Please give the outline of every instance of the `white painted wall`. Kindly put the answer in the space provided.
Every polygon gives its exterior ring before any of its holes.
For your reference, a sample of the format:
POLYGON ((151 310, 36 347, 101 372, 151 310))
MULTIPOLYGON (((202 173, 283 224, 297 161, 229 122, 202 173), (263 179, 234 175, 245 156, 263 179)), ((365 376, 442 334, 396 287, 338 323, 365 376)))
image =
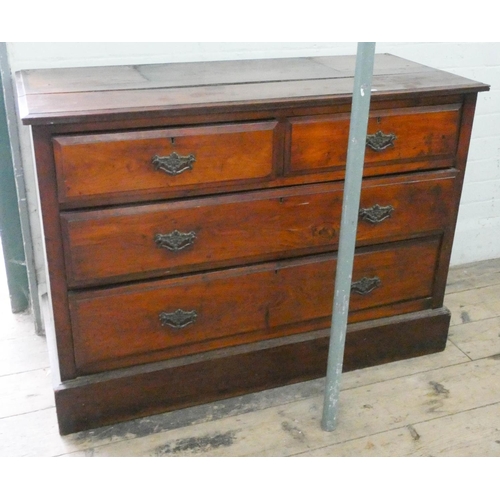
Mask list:
MULTIPOLYGON (((469 156, 469 160, 451 265, 466 263, 500 257, 500 42, 467 43, 449 42, 378 42, 377 52, 388 52, 418 62, 490 84, 491 92, 480 94, 469 156)), ((351 54, 356 54, 356 42, 115 42, 8 42, 9 57, 13 71, 30 68, 175 62, 190 61, 351 54)), ((35 251, 40 280, 43 281, 41 250, 42 246, 41 232, 38 226, 38 212, 36 192, 33 177, 29 138, 25 126, 22 139, 25 159, 28 196, 32 216, 35 251)))

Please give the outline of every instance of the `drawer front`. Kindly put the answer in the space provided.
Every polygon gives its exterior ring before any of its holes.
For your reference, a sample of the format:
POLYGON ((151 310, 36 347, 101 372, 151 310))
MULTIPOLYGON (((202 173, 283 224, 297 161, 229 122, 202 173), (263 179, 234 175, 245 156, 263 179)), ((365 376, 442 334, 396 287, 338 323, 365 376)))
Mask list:
MULTIPOLYGON (((371 168, 381 164, 387 165, 393 163, 415 161, 414 170, 425 169, 435 164, 439 166, 451 166, 456 152, 460 119, 460 105, 448 105, 432 108, 411 108, 377 111, 371 112, 368 127, 368 134, 365 161, 365 173, 369 174, 371 168)), ((344 170, 346 163, 350 121, 350 115, 343 114, 334 116, 302 118, 291 120, 291 147, 289 164, 287 170, 289 175, 313 173, 320 171, 344 170)))
MULTIPOLYGON (((337 248, 343 195, 342 182, 291 189, 281 189, 235 196, 226 196, 129 208, 63 214, 61 219, 65 242, 66 268, 70 287, 109 283, 225 267, 330 251, 337 248)), ((425 232, 441 230, 449 223, 454 177, 437 178, 432 176, 405 176, 407 177, 365 182, 362 194, 358 239, 358 245, 406 238, 425 232)))
POLYGON ((273 147, 276 122, 265 122, 234 125, 227 125, 91 135, 61 136, 53 138, 57 173, 59 201, 75 203, 91 200, 97 203, 110 204, 117 195, 132 194, 138 196, 161 192, 167 195, 170 190, 202 189, 230 182, 244 181, 273 178, 274 174, 273 147))
MULTIPOLYGON (((173 279, 147 284, 120 287, 114 289, 70 294, 70 306, 74 337, 75 357, 78 369, 81 374, 163 359, 328 327, 330 323, 335 271, 335 257, 330 254, 318 257, 173 279)), ((355 321, 358 311, 364 319, 394 315, 393 303, 397 303, 397 311, 403 311, 401 304, 408 303, 405 312, 423 308, 421 301, 432 296, 440 238, 428 238, 360 253, 356 256, 353 277, 353 291, 350 305, 351 321, 355 321)))

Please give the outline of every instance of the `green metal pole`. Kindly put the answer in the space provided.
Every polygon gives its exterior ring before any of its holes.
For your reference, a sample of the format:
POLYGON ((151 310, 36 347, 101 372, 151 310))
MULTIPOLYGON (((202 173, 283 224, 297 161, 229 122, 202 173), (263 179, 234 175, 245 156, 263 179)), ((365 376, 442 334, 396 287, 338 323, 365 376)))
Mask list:
POLYGON ((336 275, 330 343, 327 371, 322 428, 329 433, 337 427, 341 374, 342 373, 352 276, 364 162, 369 111, 371 98, 371 89, 373 74, 375 47, 375 42, 360 42, 358 46, 351 117, 342 214, 336 275))
POLYGON ((3 75, 0 71, 0 238, 3 250, 12 312, 17 313, 26 310, 30 304, 30 293, 23 240, 18 202, 16 185, 10 141, 2 81, 3 75))

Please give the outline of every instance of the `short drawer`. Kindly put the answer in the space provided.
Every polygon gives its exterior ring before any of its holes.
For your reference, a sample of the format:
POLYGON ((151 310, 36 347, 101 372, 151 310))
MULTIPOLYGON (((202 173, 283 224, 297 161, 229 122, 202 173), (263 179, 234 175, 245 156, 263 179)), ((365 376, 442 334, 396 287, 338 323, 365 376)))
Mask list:
MULTIPOLYGON (((408 108, 372 111, 370 115, 365 161, 365 173, 369 174, 371 168, 381 164, 388 165, 392 163, 413 162, 412 170, 427 169, 433 166, 451 166, 456 152, 461 112, 459 104, 434 107, 408 108)), ((315 173, 323 171, 343 170, 346 164, 350 121, 350 115, 342 114, 320 117, 294 118, 290 123, 291 147, 286 169, 288 175, 315 173)))
POLYGON ((139 197, 157 193, 168 194, 171 190, 204 189, 233 182, 242 182, 272 178, 274 174, 274 133, 277 123, 268 122, 128 132, 91 135, 79 135, 57 136, 53 140, 58 183, 59 202, 76 205, 90 201, 99 204, 107 204, 124 195, 139 197))
MULTIPOLYGON (((316 257, 237 269, 97 291, 70 293, 70 306, 76 364, 81 374, 158 360, 328 327, 330 323, 335 271, 335 256, 331 254, 316 257)), ((358 313, 363 320, 424 309, 426 300, 432 296, 440 239, 435 237, 362 251, 355 258, 352 293, 350 307, 351 321, 355 321, 358 313)))
MULTIPOLYGON (((68 282, 72 288, 219 268, 336 250, 338 242, 343 193, 343 183, 328 183, 297 188, 279 189, 239 195, 215 197, 134 207, 62 214, 61 221, 63 231, 68 282)), ((444 228, 449 223, 454 177, 414 176, 366 181, 363 188, 358 236, 358 245, 402 239, 444 228)))

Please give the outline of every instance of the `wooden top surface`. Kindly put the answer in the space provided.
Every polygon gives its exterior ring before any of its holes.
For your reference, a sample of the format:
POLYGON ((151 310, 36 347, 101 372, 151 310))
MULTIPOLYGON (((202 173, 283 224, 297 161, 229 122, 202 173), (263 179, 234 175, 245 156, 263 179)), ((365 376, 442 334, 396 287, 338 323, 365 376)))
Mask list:
MULTIPOLYGON (((21 118, 26 125, 69 123, 142 117, 146 114, 159 116, 188 109, 195 109, 206 112, 227 110, 228 106, 240 110, 286 106, 293 102, 314 105, 327 104, 333 100, 350 100, 352 95, 356 56, 323 57, 229 61, 143 65, 24 70, 16 74, 21 118)), ((487 85, 386 54, 379 54, 375 60, 372 99, 381 99, 395 95, 408 96, 415 93, 422 93, 426 95, 484 91, 489 89, 487 85)))

